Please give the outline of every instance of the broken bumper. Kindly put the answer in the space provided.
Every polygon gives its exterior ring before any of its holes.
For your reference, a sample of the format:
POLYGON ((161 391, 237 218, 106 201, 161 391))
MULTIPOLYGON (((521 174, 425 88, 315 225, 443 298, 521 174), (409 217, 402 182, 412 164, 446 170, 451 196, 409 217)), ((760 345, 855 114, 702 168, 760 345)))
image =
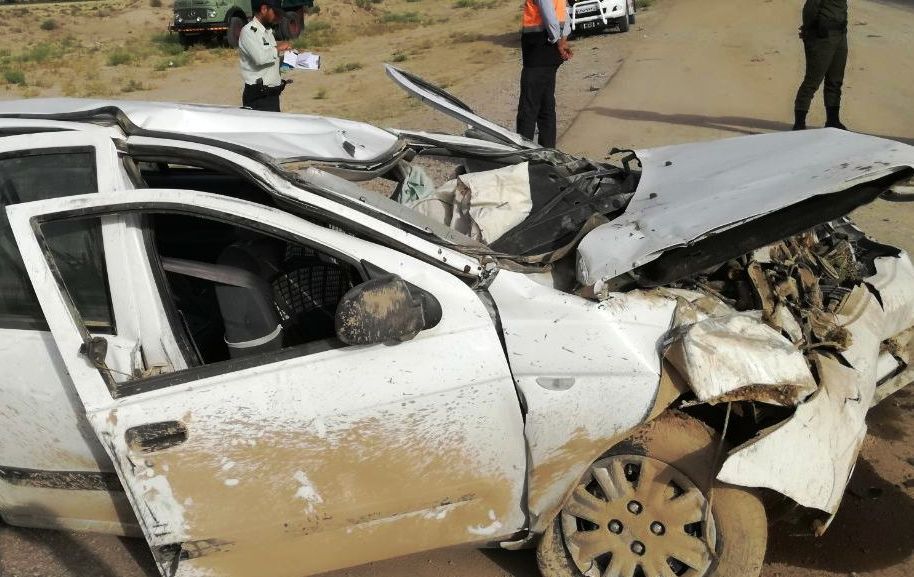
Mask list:
MULTIPOLYGON (((739 313, 703 291, 670 293, 681 301, 674 330, 666 348, 666 357, 692 388, 698 404, 746 401, 797 408, 791 417, 767 428, 728 454, 717 477, 720 481, 739 486, 772 489, 802 506, 833 516, 840 503, 866 433, 865 416, 871 406, 911 381, 911 354, 914 319, 914 268, 906 253, 872 258, 868 267, 876 273, 850 282, 845 279, 832 285, 810 273, 814 266, 800 272, 809 253, 783 255, 785 268, 795 276, 778 276, 771 267, 764 271, 754 260, 745 267, 762 309, 739 313)), ((815 274, 835 273, 825 263, 815 274)))

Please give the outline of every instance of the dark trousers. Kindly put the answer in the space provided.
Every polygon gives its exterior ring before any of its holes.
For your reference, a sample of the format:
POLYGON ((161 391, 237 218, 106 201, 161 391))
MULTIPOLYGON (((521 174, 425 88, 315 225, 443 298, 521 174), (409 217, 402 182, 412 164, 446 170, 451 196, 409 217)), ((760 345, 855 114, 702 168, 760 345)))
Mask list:
POLYGON ((824 99, 826 108, 840 107, 842 88, 848 53, 847 35, 844 31, 834 30, 823 36, 817 35, 812 30, 804 41, 806 64, 805 77, 798 90, 795 102, 795 110, 802 111, 808 111, 812 100, 820 85, 824 82, 824 99))
POLYGON ((259 84, 255 85, 245 84, 242 96, 242 107, 265 111, 280 112, 280 95, 284 87, 282 84, 276 87, 267 87, 259 84))
POLYGON ((533 140, 536 129, 539 130, 539 145, 548 148, 554 148, 556 144, 557 133, 556 122, 556 107, 555 92, 556 78, 558 67, 526 67, 522 68, 520 94, 517 115, 517 132, 529 140, 533 140))

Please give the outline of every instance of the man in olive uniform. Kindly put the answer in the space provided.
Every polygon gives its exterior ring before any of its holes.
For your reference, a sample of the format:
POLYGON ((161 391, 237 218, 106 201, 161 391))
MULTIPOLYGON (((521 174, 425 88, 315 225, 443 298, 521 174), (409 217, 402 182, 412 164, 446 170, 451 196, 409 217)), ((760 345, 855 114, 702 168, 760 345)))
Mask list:
POLYGON ((795 102, 795 122, 793 130, 802 130, 806 128, 806 118, 813 96, 824 80, 824 98, 827 118, 826 127, 846 129, 840 120, 840 109, 841 93, 848 53, 847 36, 847 0, 806 0, 803 10, 800 34, 804 44, 806 63, 806 70, 804 79, 798 90, 795 102))
POLYGON ((282 14, 281 7, 281 0, 254 0, 252 7, 254 11, 254 18, 241 30, 238 47, 241 73, 245 84, 242 96, 243 107, 266 111, 280 112, 280 95, 288 83, 280 78, 281 52, 291 49, 291 45, 287 41, 277 44, 272 29, 280 20, 282 14))

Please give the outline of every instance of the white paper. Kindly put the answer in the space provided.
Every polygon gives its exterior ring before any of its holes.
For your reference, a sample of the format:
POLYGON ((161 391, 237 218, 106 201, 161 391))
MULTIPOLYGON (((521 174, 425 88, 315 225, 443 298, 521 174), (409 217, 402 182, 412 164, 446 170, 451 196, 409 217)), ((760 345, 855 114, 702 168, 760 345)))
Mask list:
POLYGON ((283 56, 283 63, 294 69, 307 70, 318 70, 320 67, 320 56, 316 54, 308 52, 286 51, 283 56))

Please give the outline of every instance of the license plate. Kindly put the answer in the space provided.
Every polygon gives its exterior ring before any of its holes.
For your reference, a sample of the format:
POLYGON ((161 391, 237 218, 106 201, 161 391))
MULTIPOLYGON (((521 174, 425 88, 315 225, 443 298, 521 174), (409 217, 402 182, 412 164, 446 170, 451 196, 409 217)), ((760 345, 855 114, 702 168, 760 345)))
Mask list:
POLYGON ((582 23, 579 25, 581 29, 586 30, 592 29, 597 27, 597 26, 602 23, 595 21, 589 21, 591 22, 586 22, 582 23))

